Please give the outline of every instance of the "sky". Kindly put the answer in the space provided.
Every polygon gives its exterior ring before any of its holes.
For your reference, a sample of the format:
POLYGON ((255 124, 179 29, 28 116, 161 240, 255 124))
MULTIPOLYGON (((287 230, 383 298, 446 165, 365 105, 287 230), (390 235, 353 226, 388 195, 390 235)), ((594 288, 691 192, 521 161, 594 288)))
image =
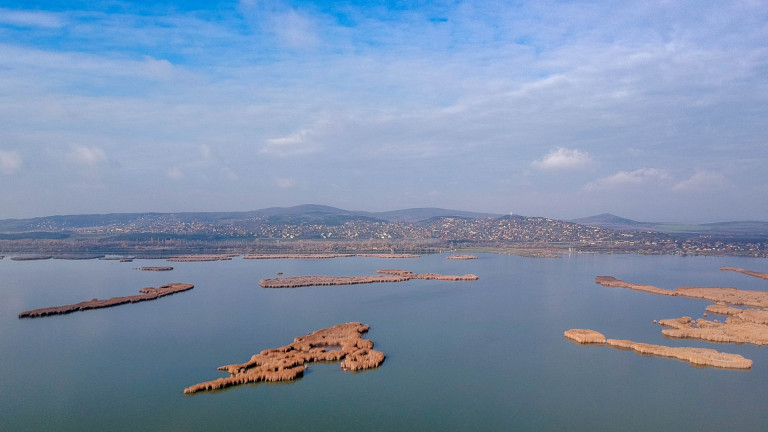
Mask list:
POLYGON ((426 207, 570 219, 607 212, 637 220, 660 222, 705 222, 768 219, 768 1, 415 1, 182 1, 5 1, 0 1, 0 219, 66 214, 131 212, 238 211, 313 203, 353 210, 379 211, 426 207))

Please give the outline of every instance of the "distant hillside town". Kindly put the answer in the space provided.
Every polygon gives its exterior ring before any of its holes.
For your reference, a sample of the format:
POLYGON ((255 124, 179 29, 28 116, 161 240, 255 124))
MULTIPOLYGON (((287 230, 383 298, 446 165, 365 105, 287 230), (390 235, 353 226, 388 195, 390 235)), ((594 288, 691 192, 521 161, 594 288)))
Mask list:
POLYGON ((442 209, 414 209, 377 213, 348 211, 325 206, 307 205, 287 208, 273 208, 249 212, 209 213, 149 213, 55 216, 30 219, 0 220, 0 253, 64 253, 156 255, 189 253, 381 252, 431 253, 472 248, 493 251, 514 251, 586 252, 699 255, 733 255, 763 257, 768 256, 768 223, 758 222, 731 223, 687 226, 638 222, 610 215, 601 215, 574 221, 565 221, 547 218, 462 212, 442 209))

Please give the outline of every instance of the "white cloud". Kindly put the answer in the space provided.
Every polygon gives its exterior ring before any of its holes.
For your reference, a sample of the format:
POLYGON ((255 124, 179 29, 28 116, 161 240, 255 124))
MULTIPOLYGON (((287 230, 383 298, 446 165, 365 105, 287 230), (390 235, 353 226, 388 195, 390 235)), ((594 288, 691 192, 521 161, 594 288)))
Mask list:
MULTIPOLYGON (((445 195, 446 202, 477 202, 479 208, 507 211, 489 184, 512 173, 533 172, 510 178, 513 185, 526 184, 528 198, 506 185, 509 201, 519 197, 538 215, 548 188, 566 189, 572 177, 551 175, 537 183, 535 173, 557 173, 599 165, 613 169, 595 174, 587 190, 646 184, 649 196, 662 190, 682 201, 682 191, 719 181, 710 174, 661 174, 645 167, 717 167, 766 159, 764 110, 767 96, 765 2, 722 4, 656 1, 608 4, 528 3, 513 8, 503 2, 425 3, 417 7, 339 5, 319 8, 299 2, 242 0, 240 9, 189 10, 159 6, 153 14, 137 14, 138 8, 125 7, 117 13, 98 2, 86 11, 14 14, 0 8, 0 28, 0 94, 5 150, 23 149, 23 163, 0 154, 1 173, 27 171, 57 197, 55 179, 72 173, 49 157, 40 158, 54 142, 84 146, 81 160, 104 161, 92 148, 101 149, 110 162, 115 197, 132 192, 137 207, 177 202, 178 190, 159 191, 153 198, 137 192, 136 177, 151 179, 150 173, 194 180, 206 175, 222 209, 240 205, 255 183, 254 171, 266 178, 277 201, 286 198, 274 179, 295 176, 295 200, 337 199, 328 191, 350 167, 366 173, 343 197, 354 207, 373 202, 383 189, 413 188, 412 198, 392 196, 389 207, 419 206, 418 200, 444 185, 448 172, 471 171, 464 184, 445 195), (297 158, 311 155, 312 163, 289 173, 276 157, 297 158), (68 31, 41 29, 64 24, 68 31), (446 22, 429 21, 430 17, 446 17, 446 22), (49 37, 61 38, 51 46, 49 37)), ((43 201, 53 209, 55 200, 35 195, 32 181, 15 203, 0 207, 0 212, 40 211, 34 204, 43 201)), ((729 168, 727 185, 768 184, 768 170, 729 168)), ((93 200, 70 200, 58 199, 61 208, 94 207, 93 200)), ((638 201, 636 194, 618 194, 617 203, 638 201)), ((66 144, 60 155, 68 163, 66 144)), ((667 212, 686 212, 682 205, 667 212)), ((747 205, 728 207, 737 213, 747 205)), ((603 206, 598 194, 589 197, 603 206)))
POLYGON ((199 149, 201 156, 204 160, 208 160, 209 159, 211 155, 211 151, 209 146, 203 144, 199 146, 199 149))
POLYGON ((294 178, 279 178, 274 181, 276 182, 277 186, 284 189, 293 187, 297 184, 297 180, 294 178))
POLYGON ((85 165, 96 165, 107 160, 106 155, 103 150, 97 147, 77 146, 73 146, 68 155, 69 160, 73 161, 73 162, 85 165))
POLYGON ((292 48, 311 48, 317 46, 320 41, 314 28, 314 24, 310 18, 301 14, 294 10, 290 10, 274 18, 274 30, 283 43, 292 48))
POLYGON ((294 156, 310 154, 319 150, 317 143, 312 139, 314 134, 307 128, 293 134, 283 137, 267 139, 265 146, 261 149, 261 153, 282 156, 294 156))
POLYGON ((4 24, 25 27, 59 28, 64 26, 64 21, 59 14, 47 12, 41 12, 21 11, 5 9, 0 9, 0 24, 4 24))
POLYGON ((4 151, 0 150, 0 173, 8 175, 12 175, 20 168, 22 164, 22 160, 18 153, 9 151, 4 151))
POLYGON ((296 9, 278 1, 270 1, 266 2, 247 0, 240 2, 239 9, 255 28, 264 30, 276 36, 277 42, 286 47, 294 49, 307 49, 317 47, 320 43, 320 31, 321 23, 317 21, 317 15, 296 9))
POLYGON ((185 177, 183 172, 178 168, 175 167, 170 169, 166 172, 166 176, 170 179, 175 181, 179 181, 183 179, 185 177))
POLYGON ((577 170, 587 168, 593 164, 593 161, 589 154, 577 149, 570 149, 562 147, 558 147, 547 154, 543 159, 533 162, 532 166, 542 170, 577 170))
POLYGON ((239 177, 236 172, 235 172, 231 169, 228 167, 224 167, 222 170, 226 178, 231 181, 236 181, 240 178, 239 177))
POLYGON ((176 74, 176 68, 172 63, 164 59, 156 59, 145 55, 143 62, 139 64, 139 69, 145 76, 161 80, 171 80, 176 74))
POLYGON ((672 178, 666 171, 654 168, 642 168, 632 171, 621 171, 615 174, 594 181, 587 184, 585 188, 588 190, 598 190, 618 188, 620 187, 669 182, 672 178))
POLYGON ((715 189, 721 189, 727 185, 727 179, 722 173, 711 171, 698 171, 689 178, 679 182, 671 188, 675 191, 683 192, 704 191, 715 189))

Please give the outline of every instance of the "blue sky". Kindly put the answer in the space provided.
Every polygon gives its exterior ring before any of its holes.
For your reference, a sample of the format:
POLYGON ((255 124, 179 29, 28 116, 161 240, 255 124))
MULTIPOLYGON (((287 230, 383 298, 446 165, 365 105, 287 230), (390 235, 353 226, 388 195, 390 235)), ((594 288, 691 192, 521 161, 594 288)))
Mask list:
POLYGON ((371 211, 431 206, 568 219, 607 212, 639 220, 703 222, 768 219, 768 2, 647 1, 643 2, 579 1, 238 1, 168 1, 156 2, 5 1, 0 8, 0 219, 62 214, 154 211, 231 211, 314 203, 371 211))

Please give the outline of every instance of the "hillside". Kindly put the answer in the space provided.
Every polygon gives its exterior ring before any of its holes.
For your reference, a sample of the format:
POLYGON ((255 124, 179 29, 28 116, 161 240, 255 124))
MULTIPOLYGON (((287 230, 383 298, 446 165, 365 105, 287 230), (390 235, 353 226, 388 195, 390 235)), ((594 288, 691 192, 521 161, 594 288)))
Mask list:
POLYGON ((127 213, 71 215, 61 215, 22 219, 12 219, 0 220, 0 234, 34 232, 55 232, 93 228, 132 229, 146 229, 155 230, 162 226, 175 226, 194 223, 203 224, 236 224, 257 222, 270 225, 293 224, 318 224, 336 226, 351 221, 378 222, 403 222, 412 223, 437 217, 485 218, 497 215, 436 208, 418 208, 379 212, 352 211, 321 205, 308 204, 290 207, 275 207, 243 212, 127 213))
POLYGON ((651 223, 641 222, 621 217, 608 213, 603 213, 603 214, 587 217, 572 220, 571 222, 583 225, 600 227, 617 230, 632 230, 647 229, 655 225, 651 223))
POLYGON ((738 239, 742 241, 754 240, 759 241, 768 237, 768 222, 754 221, 735 221, 700 224, 685 224, 642 222, 624 218, 607 213, 576 219, 571 222, 579 224, 626 232, 637 231, 651 231, 661 233, 688 236, 707 236, 725 239, 738 239))

